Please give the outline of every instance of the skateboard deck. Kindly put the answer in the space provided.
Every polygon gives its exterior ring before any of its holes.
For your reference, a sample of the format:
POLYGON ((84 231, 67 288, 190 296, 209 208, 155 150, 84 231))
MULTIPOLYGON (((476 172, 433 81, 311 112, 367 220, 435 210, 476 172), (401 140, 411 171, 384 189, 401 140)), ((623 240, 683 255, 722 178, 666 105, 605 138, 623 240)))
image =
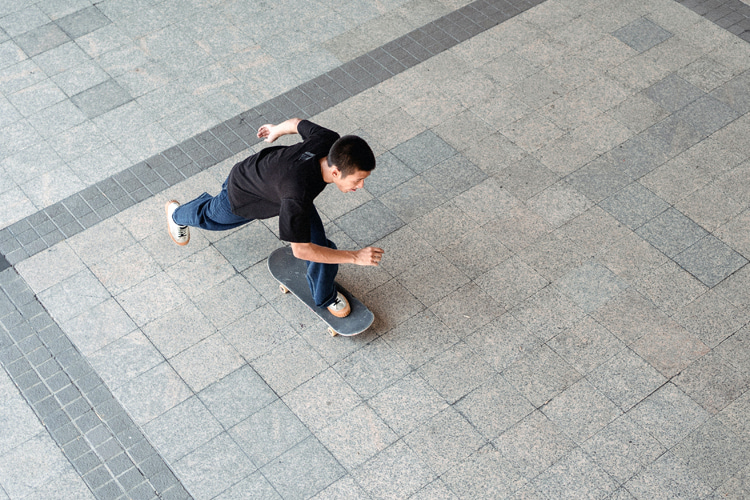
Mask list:
POLYGON ((374 322, 374 315, 366 306, 337 283, 337 288, 348 300, 352 311, 346 318, 340 318, 333 315, 325 308, 316 307, 306 277, 307 268, 305 261, 295 258, 290 247, 286 246, 272 252, 268 259, 268 268, 272 276, 279 282, 281 291, 286 294, 290 292, 302 301, 328 325, 328 330, 331 335, 353 336, 365 331, 374 322))

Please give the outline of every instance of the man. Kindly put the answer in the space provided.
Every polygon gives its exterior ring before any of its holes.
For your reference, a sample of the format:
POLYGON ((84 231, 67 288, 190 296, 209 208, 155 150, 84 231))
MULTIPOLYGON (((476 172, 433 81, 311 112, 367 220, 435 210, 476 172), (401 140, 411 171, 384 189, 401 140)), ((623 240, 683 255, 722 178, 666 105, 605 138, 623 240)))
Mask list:
POLYGON ((283 135, 299 134, 303 141, 292 146, 279 146, 266 148, 234 166, 218 195, 213 197, 206 193, 182 206, 175 199, 168 202, 166 207, 169 235, 177 245, 186 245, 189 240, 189 226, 210 230, 228 230, 258 219, 279 216, 279 231, 281 239, 290 243, 295 257, 307 261, 307 278, 314 300, 319 307, 326 307, 334 316, 345 317, 351 310, 347 300, 335 287, 334 280, 338 270, 338 264, 379 265, 384 251, 380 248, 368 247, 353 251, 338 250, 335 244, 326 238, 323 224, 312 201, 330 183, 343 192, 353 192, 363 187, 364 181, 375 167, 375 158, 369 146, 363 139, 352 135, 341 137, 336 133, 306 120, 294 118, 277 125, 262 125, 256 135, 270 144, 283 135))

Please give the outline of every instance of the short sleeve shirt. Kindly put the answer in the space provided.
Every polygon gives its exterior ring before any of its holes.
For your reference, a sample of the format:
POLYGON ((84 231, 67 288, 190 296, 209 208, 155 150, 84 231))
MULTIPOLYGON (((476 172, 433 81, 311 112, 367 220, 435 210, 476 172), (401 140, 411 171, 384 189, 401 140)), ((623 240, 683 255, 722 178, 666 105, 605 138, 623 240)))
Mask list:
POLYGON ((300 143, 290 146, 269 147, 235 165, 229 175, 227 187, 227 191, 233 213, 248 219, 262 219, 279 216, 280 238, 285 241, 299 243, 310 242, 310 216, 314 208, 313 201, 327 185, 323 179, 320 167, 320 159, 327 156, 332 145, 340 137, 337 133, 303 119, 298 125, 297 131, 303 139, 300 143))

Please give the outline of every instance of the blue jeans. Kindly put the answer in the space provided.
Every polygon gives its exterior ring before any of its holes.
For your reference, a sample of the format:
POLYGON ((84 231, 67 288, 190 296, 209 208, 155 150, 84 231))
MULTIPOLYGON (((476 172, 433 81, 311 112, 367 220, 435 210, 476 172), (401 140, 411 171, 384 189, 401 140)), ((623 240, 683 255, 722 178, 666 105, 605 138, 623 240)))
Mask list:
MULTIPOLYGON (((233 214, 227 193, 227 181, 225 181, 219 194, 214 197, 205 192, 195 199, 177 208, 173 214, 173 221, 179 225, 189 226, 214 231, 229 230, 253 221, 233 214)), ((338 264, 324 264, 307 261, 307 280, 315 302, 320 307, 326 307, 335 301, 337 293, 334 281, 338 271, 338 264)), ((310 218, 311 224, 311 242, 317 245, 336 249, 336 245, 326 237, 323 224, 317 211, 313 208, 310 218)))

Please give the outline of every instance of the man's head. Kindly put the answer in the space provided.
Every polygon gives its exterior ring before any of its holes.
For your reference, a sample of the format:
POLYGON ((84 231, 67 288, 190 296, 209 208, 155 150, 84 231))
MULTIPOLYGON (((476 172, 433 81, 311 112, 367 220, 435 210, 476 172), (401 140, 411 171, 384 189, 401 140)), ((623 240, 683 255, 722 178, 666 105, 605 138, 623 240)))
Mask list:
POLYGON ((363 186, 365 178, 369 176, 376 164, 374 155, 367 142, 358 136, 346 135, 337 140, 330 149, 327 159, 328 165, 334 170, 333 181, 342 192, 355 191, 363 186))

